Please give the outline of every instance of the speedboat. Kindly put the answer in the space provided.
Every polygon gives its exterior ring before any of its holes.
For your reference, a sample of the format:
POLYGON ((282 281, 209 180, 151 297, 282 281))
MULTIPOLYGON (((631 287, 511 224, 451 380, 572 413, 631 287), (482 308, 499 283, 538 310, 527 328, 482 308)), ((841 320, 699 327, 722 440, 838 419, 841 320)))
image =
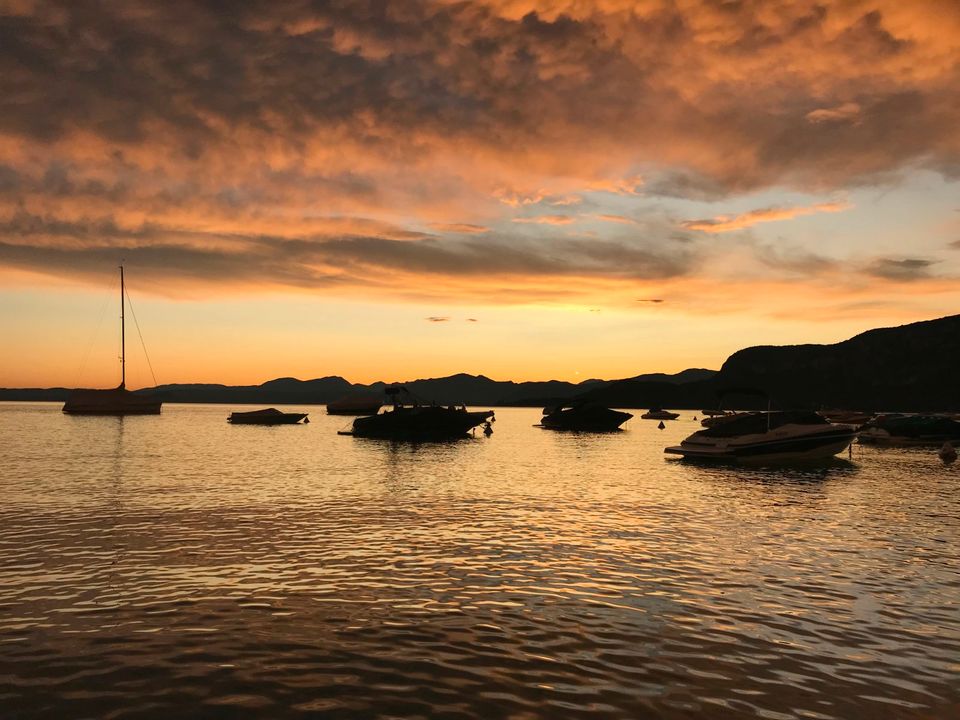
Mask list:
POLYGON ((375 397, 361 396, 353 396, 351 397, 345 397, 327 404, 326 408, 329 415, 342 415, 365 416, 373 415, 377 414, 382 406, 381 400, 375 397))
POLYGON ((288 413, 282 412, 274 408, 245 412, 234 412, 228 418, 228 422, 232 424, 265 425, 275 425, 298 424, 301 420, 308 422, 306 413, 288 413))
POLYGON ((692 434, 678 446, 666 447, 665 453, 679 455, 686 459, 708 460, 730 462, 791 462, 824 459, 840 453, 850 445, 856 434, 854 425, 832 424, 814 411, 743 412, 692 434))
POLYGON ((582 402, 569 405, 561 405, 544 408, 543 415, 539 426, 547 429, 558 430, 597 432, 607 432, 618 431, 623 423, 632 418, 632 414, 611 409, 598 404, 587 402, 582 402))
POLYGON ((912 445, 941 445, 946 442, 960 442, 960 422, 946 415, 918 415, 889 414, 878 416, 863 426, 858 436, 861 444, 892 445, 903 446, 912 445))
POLYGON ((401 393, 410 394, 404 387, 386 389, 387 395, 393 398, 393 407, 385 412, 355 419, 350 431, 341 431, 337 434, 358 437, 413 441, 450 440, 464 437, 476 427, 494 419, 494 411, 468 411, 465 406, 445 406, 426 404, 415 401, 410 404, 403 404, 400 400, 401 393))
POLYGON ((663 410, 659 408, 651 408, 649 411, 641 415, 641 419, 656 420, 673 420, 679 418, 679 413, 674 413, 663 410))

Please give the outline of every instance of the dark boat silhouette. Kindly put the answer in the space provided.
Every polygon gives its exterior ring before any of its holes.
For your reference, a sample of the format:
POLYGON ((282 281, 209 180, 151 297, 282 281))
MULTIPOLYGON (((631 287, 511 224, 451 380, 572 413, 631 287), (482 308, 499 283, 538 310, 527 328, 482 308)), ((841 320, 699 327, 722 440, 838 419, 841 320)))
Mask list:
POLYGON ((367 438, 416 441, 449 440, 465 437, 473 429, 494 417, 494 411, 468 411, 465 406, 445 406, 421 404, 403 387, 394 387, 384 390, 392 400, 392 409, 379 414, 354 419, 351 431, 342 431, 338 434, 367 438), (411 398, 411 402, 405 405, 401 400, 401 394, 411 398))
POLYGON ((382 402, 379 398, 367 396, 348 396, 329 403, 326 407, 328 415, 367 416, 377 414, 382 406, 382 402))
POLYGON ((679 413, 674 413, 658 408, 652 408, 641 415, 641 419, 654 420, 674 420, 679 417, 679 413))
POLYGON ((925 415, 887 414, 878 416, 861 427, 858 437, 860 443, 865 444, 900 446, 923 445, 941 445, 946 442, 960 442, 960 422, 946 415, 925 415))
POLYGON ((274 408, 269 408, 255 411, 243 412, 234 412, 228 418, 228 422, 232 424, 267 425, 274 425, 297 424, 303 419, 306 423, 307 413, 288 413, 282 412, 274 408))
POLYGON ((125 389, 125 301, 124 268, 120 265, 121 347, 121 384, 115 389, 85 389, 73 390, 62 409, 64 413, 75 415, 139 415, 160 414, 162 401, 148 395, 141 395, 125 389))
POLYGON ((856 430, 852 425, 832 424, 818 414, 810 411, 769 411, 765 412, 747 412, 725 417, 722 421, 687 437, 679 446, 667 447, 664 453, 680 455, 687 459, 742 463, 747 462, 798 462, 830 458, 848 447, 856 435, 856 430))
POLYGON ((547 429, 558 430, 596 432, 609 432, 621 430, 619 426, 634 416, 629 413, 613 410, 599 404, 588 402, 581 402, 568 405, 561 405, 544 408, 542 417, 539 426, 547 429))

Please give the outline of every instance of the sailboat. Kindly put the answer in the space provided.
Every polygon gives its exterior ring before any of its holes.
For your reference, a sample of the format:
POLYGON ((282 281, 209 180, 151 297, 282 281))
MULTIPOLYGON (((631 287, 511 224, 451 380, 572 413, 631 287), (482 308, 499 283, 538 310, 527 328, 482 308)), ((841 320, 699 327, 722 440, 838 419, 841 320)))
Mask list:
POLYGON ((78 389, 71 393, 62 409, 64 413, 75 415, 111 415, 115 416, 160 414, 162 402, 154 398, 137 394, 126 389, 125 384, 125 297, 124 270, 122 264, 120 268, 121 344, 121 384, 115 389, 78 389))

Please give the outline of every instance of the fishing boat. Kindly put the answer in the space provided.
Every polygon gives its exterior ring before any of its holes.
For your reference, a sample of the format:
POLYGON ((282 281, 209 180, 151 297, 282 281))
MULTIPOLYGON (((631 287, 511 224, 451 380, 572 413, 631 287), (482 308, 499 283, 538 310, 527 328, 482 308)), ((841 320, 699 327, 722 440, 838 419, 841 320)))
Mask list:
POLYGON ((554 430, 595 432, 606 432, 619 431, 622 424, 633 417, 632 414, 611 409, 599 404, 587 402, 582 402, 569 405, 561 405, 544 408, 539 427, 554 430))
POLYGON ((355 419, 349 431, 341 431, 337 434, 357 437, 412 441, 450 440, 465 437, 476 427, 494 419, 494 411, 468 411, 465 406, 443 406, 431 404, 423 404, 417 400, 403 387, 392 387, 384 390, 392 402, 392 408, 382 413, 355 419), (407 396, 411 401, 405 404, 400 396, 407 396))
POLYGON ((652 408, 641 416, 642 419, 653 420, 674 420, 679 417, 679 413, 674 413, 658 408, 652 408))
POLYGON ((382 407, 382 403, 379 398, 367 396, 348 396, 327 404, 326 409, 329 415, 367 416, 377 414, 382 407))
POLYGON ((831 423, 815 412, 803 411, 742 412, 714 425, 694 433, 682 441, 680 445, 665 448, 665 453, 679 455, 687 459, 742 463, 771 462, 793 462, 825 459, 840 453, 850 445, 856 435, 856 428, 851 425, 831 423))
POLYGON ((879 416, 861 427, 858 437, 860 443, 865 444, 900 446, 927 445, 941 445, 946 442, 955 443, 960 442, 960 422, 946 415, 923 415, 888 414, 879 416))
POLYGON ((112 416, 160 414, 162 401, 151 396, 132 392, 125 388, 125 297, 124 268, 120 265, 121 351, 121 381, 118 387, 111 389, 76 389, 68 397, 61 411, 73 415, 103 415, 112 416))
POLYGON ((300 423, 300 421, 309 422, 307 419, 307 413, 288 413, 282 412, 274 408, 245 412, 234 412, 228 418, 228 422, 232 424, 263 425, 283 425, 300 423))

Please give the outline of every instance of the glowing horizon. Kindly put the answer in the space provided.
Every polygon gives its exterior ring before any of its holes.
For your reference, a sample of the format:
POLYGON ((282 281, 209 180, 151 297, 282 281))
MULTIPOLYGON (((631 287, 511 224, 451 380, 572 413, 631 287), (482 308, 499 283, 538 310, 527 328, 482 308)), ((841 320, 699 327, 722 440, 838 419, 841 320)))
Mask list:
MULTIPOLYGON (((107 8, 22 0, 0 8, 0 106, 0 326, 7 350, 0 355, 0 387, 19 387, 116 384, 115 350, 97 315, 121 259, 158 381, 254 384, 280 376, 340 375, 355 383, 468 373, 515 380, 613 378, 718 365, 746 345, 837 342, 865 330, 955 314, 960 299, 960 6, 946 0, 739 3, 595 0, 419 0, 373 7, 317 8, 305 2, 253 2, 226 14, 193 3, 176 9, 140 1, 107 8)), ((132 386, 153 384, 136 366, 137 339, 128 333, 132 386)))

